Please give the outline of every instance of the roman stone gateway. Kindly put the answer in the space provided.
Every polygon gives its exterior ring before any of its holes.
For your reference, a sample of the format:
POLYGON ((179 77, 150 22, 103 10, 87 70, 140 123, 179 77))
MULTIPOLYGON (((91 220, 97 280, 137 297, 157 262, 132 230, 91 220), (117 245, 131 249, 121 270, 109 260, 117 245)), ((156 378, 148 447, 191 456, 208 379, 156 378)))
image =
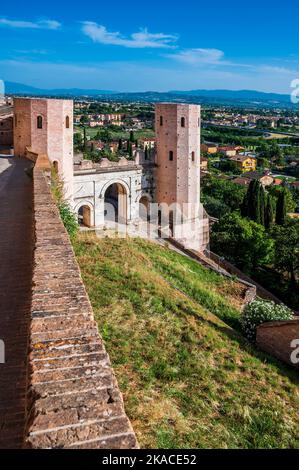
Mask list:
POLYGON ((114 218, 121 224, 138 224, 140 217, 140 204, 144 204, 153 202, 155 189, 154 172, 154 161, 141 161, 141 155, 137 155, 134 162, 121 157, 120 162, 111 162, 104 158, 101 163, 91 165, 85 161, 78 165, 74 165, 74 209, 79 215, 79 220, 83 225, 101 227, 108 225, 114 218), (90 215, 84 218, 84 212, 90 215))
POLYGON ((150 219, 149 228, 158 227, 157 233, 167 238, 172 237, 189 249, 204 250, 209 242, 209 230, 208 219, 200 202, 200 106, 183 104, 156 104, 156 147, 146 154, 144 149, 135 150, 134 160, 121 157, 116 163, 103 158, 100 163, 94 163, 88 160, 73 161, 73 104, 72 100, 14 98, 14 139, 16 156, 24 156, 33 153, 46 154, 64 182, 66 195, 82 226, 99 228, 110 227, 112 222, 128 227, 143 236, 145 227, 150 219))

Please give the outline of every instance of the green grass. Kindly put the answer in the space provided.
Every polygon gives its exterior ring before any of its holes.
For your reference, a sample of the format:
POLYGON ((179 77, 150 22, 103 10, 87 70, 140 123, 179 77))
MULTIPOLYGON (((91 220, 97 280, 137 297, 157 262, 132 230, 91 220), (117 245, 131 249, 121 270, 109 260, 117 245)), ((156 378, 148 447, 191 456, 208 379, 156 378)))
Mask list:
POLYGON ((242 286, 205 269, 194 262, 166 248, 138 239, 97 239, 93 234, 80 234, 74 244, 84 281, 90 297, 98 324, 125 400, 126 408, 142 448, 299 448, 298 413, 298 378, 296 372, 263 354, 259 353, 227 324, 236 324, 244 294, 242 286))

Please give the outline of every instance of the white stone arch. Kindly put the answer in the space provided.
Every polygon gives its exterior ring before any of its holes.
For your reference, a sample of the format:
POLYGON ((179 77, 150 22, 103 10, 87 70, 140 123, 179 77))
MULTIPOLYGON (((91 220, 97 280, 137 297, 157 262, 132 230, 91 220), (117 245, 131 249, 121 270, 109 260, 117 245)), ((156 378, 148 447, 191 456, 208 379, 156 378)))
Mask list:
POLYGON ((110 180, 105 182, 101 188, 99 197, 101 202, 101 205, 103 213, 103 222, 105 219, 105 196, 106 192, 110 186, 114 185, 118 185, 118 187, 121 187, 122 191, 118 191, 118 214, 119 218, 118 220, 125 224, 131 219, 131 190, 130 186, 127 181, 121 178, 111 178, 110 180))
POLYGON ((92 203, 90 201, 86 200, 79 200, 74 206, 74 210, 75 214, 79 215, 79 210, 83 207, 85 207, 89 209, 89 213, 83 214, 84 225, 88 227, 90 227, 94 226, 94 207, 92 203))
POLYGON ((137 195, 135 202, 139 203, 142 198, 147 198, 149 202, 153 202, 153 199, 150 193, 146 191, 142 191, 141 193, 137 195))
POLYGON ((150 204, 152 203, 153 199, 151 195, 148 192, 144 191, 142 193, 138 195, 135 202, 136 202, 138 209, 138 215, 141 220, 147 220, 149 219, 150 211, 150 204), (143 203, 146 202, 145 204, 143 203))
POLYGON ((120 178, 112 178, 104 183, 101 188, 99 196, 102 199, 104 199, 106 190, 113 184, 119 184, 123 186, 126 189, 127 195, 128 198, 131 194, 131 191, 130 186, 127 181, 124 180, 120 178))

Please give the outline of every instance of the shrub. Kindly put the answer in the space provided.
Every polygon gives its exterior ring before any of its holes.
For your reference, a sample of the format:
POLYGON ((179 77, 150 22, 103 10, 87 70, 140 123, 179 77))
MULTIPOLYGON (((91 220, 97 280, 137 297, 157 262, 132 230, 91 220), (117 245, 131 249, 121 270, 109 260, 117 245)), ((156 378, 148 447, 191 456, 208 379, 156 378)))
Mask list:
POLYGON ((56 203, 60 213, 61 218, 66 229, 70 237, 73 238, 77 234, 79 226, 78 225, 77 219, 75 215, 72 211, 68 203, 65 201, 64 196, 63 182, 60 180, 56 170, 52 166, 51 175, 51 189, 52 195, 56 203))
POLYGON ((65 202, 61 202, 57 204, 59 205, 58 206, 61 218, 66 229, 70 237, 73 238, 77 234, 78 228, 78 223, 75 215, 72 211, 69 205, 65 202))
POLYGON ((285 320, 289 320, 293 318, 293 314, 291 310, 284 305, 280 304, 276 304, 271 301, 258 300, 258 299, 249 303, 245 308, 242 316, 240 321, 243 333, 251 341, 255 341, 256 337, 256 330, 257 326, 263 323, 273 321, 285 320))

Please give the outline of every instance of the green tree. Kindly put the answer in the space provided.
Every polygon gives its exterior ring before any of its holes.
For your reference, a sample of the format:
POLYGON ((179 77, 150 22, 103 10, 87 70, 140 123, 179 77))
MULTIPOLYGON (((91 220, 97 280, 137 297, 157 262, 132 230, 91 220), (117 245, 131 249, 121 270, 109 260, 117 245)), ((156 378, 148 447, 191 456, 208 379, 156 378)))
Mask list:
POLYGON ((83 143, 82 134, 79 132, 74 134, 74 149, 80 151, 84 150, 83 149, 83 143))
POLYGON ((231 181, 226 180, 209 175, 202 179, 201 190, 202 195, 201 198, 204 205, 208 197, 213 198, 214 201, 217 200, 226 207, 228 212, 239 210, 241 204, 243 199, 246 192, 245 188, 231 181))
POLYGON ((130 135, 129 140, 132 144, 135 140, 134 133, 133 131, 132 131, 130 131, 130 135))
POLYGON ((87 139, 86 132, 86 128, 87 127, 83 126, 83 150, 86 151, 87 147, 87 139))
POLYGON ((243 217, 247 217, 256 222, 262 225, 265 225, 265 221, 266 215, 265 216, 267 202, 267 195, 263 186, 258 180, 252 180, 249 185, 248 189, 241 206, 241 213, 243 217))
POLYGON ((276 205, 281 192, 285 192, 286 208, 287 213, 292 212, 295 210, 296 206, 296 202, 293 197, 293 194, 288 188, 280 186, 271 186, 267 187, 267 189, 268 193, 274 198, 275 202, 276 205))
POLYGON ((128 154, 130 159, 131 158, 133 157, 133 149, 132 142, 128 141, 127 148, 128 154))
POLYGON ((145 147, 144 155, 144 159, 147 160, 148 160, 149 156, 149 152, 147 144, 145 147))
POLYGON ((112 138, 111 134, 108 129, 104 129, 101 134, 101 140, 106 143, 107 143, 111 142, 112 138))
POLYGON ((255 221, 261 224, 261 225, 265 226, 265 222, 266 202, 266 198, 267 196, 264 188, 262 184, 259 184, 259 208, 259 213, 258 220, 255 221))
POLYGON ((123 145, 122 140, 120 137, 118 144, 118 150, 121 151, 122 151, 123 145))
POLYGON ((279 194, 276 207, 276 224, 280 225, 284 225, 286 221, 287 214, 286 199, 286 193, 285 191, 281 191, 279 194))
POLYGON ((274 219, 274 215, 273 204, 271 196, 268 193, 266 199, 265 214, 265 218, 264 225, 266 229, 270 229, 272 227, 274 219))
POLYGON ((272 234, 275 242, 274 251, 275 254, 274 259, 274 265, 276 269, 282 273, 287 272, 290 278, 292 289, 296 286, 298 290, 299 262, 299 221, 294 219, 289 218, 283 226, 279 225, 273 227, 272 234))
POLYGON ((239 266, 242 269, 249 272, 253 272, 258 266, 271 262, 273 255, 273 241, 268 235, 263 226, 251 220, 242 217, 236 213, 232 213, 224 216, 218 223, 214 224, 211 236, 211 247, 213 251, 239 266))
POLYGON ((230 174, 240 175, 242 172, 242 170, 240 170, 235 162, 227 159, 223 159, 219 162, 218 167, 222 172, 224 172, 230 174))

